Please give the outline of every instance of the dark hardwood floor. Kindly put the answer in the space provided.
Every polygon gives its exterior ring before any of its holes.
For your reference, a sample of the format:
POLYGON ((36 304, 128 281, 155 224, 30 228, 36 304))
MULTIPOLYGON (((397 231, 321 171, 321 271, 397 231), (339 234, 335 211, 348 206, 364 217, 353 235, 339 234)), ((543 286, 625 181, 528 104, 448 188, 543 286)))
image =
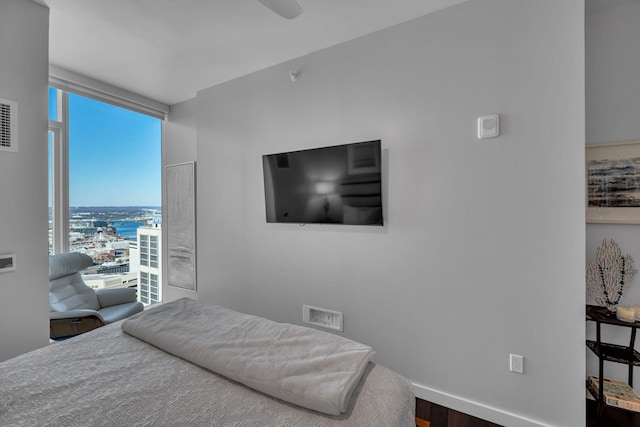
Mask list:
MULTIPOLYGON (((502 427, 502 426, 474 417, 464 414, 442 406, 429 402, 420 399, 416 399, 416 416, 431 423, 429 427, 502 427)), ((586 427, 640 427, 640 413, 633 412, 619 409, 608 406, 604 408, 600 424, 597 423, 596 404, 593 400, 587 399, 587 407, 586 416, 587 420, 586 427)))
POLYGON ((426 401, 420 399, 416 399, 416 416, 431 423, 429 427, 502 427, 502 426, 474 417, 470 416, 448 408, 426 401))
MULTIPOLYGON (((599 427, 640 427, 640 413, 633 412, 615 408, 613 407, 605 406, 599 427)), ((587 427, 597 427, 597 413, 596 415, 597 406, 595 401, 587 398, 587 427)))

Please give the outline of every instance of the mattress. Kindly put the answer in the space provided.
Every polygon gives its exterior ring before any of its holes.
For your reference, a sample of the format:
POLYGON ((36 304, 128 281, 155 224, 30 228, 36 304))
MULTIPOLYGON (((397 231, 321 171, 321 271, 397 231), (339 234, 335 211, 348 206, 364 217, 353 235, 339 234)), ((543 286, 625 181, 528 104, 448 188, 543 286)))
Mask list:
POLYGON ((415 426, 414 414, 415 398, 410 382, 383 366, 369 362, 353 393, 346 411, 339 415, 328 415, 291 404, 262 393, 177 357, 123 332, 120 321, 65 341, 56 343, 0 363, 0 425, 5 426, 293 426, 341 426, 362 427, 415 426))

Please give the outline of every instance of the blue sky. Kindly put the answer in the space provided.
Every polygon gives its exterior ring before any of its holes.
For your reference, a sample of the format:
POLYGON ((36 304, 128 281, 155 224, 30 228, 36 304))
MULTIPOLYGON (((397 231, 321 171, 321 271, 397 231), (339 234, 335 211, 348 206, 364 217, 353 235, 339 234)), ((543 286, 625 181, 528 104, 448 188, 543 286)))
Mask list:
MULTIPOLYGON (((161 206, 161 120, 95 100, 70 93, 69 98, 69 206, 161 206)), ((50 89, 49 118, 55 117, 55 100, 52 100, 50 89)))

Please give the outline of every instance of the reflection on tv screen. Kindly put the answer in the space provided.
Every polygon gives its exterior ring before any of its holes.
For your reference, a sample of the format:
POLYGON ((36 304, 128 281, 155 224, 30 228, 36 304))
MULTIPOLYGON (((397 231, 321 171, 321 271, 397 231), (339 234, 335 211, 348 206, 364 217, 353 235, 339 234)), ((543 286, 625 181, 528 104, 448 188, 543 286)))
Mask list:
POLYGON ((322 223, 356 225, 383 225, 383 218, 381 180, 381 140, 370 141, 305 150, 263 155, 263 166, 267 223, 322 223))

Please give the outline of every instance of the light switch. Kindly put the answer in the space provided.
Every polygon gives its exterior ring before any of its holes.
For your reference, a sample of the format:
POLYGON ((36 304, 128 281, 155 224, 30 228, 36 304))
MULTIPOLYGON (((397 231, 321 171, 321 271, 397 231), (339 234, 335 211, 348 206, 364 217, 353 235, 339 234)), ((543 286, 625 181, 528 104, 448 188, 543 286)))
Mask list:
POLYGON ((486 115, 478 118, 478 139, 493 138, 499 136, 499 115, 486 115))

